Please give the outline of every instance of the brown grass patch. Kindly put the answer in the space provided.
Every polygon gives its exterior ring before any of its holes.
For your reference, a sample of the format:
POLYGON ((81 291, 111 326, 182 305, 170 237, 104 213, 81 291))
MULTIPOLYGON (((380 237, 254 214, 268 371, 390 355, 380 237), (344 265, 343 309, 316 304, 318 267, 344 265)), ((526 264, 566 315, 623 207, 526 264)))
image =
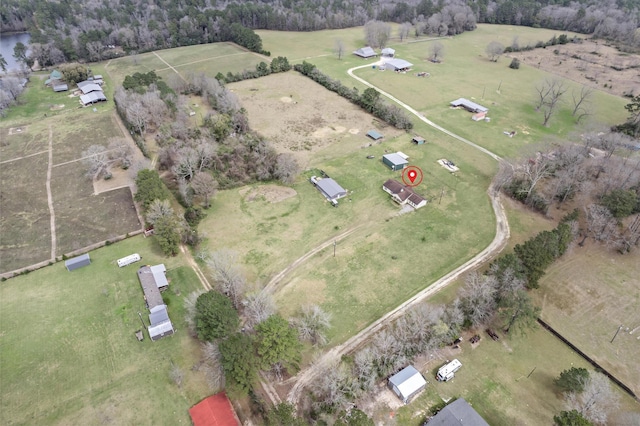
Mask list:
POLYGON ((242 188, 239 192, 245 199, 246 201, 250 202, 261 199, 271 203, 276 203, 287 199, 296 196, 297 192, 293 188, 275 185, 262 185, 262 186, 242 188))

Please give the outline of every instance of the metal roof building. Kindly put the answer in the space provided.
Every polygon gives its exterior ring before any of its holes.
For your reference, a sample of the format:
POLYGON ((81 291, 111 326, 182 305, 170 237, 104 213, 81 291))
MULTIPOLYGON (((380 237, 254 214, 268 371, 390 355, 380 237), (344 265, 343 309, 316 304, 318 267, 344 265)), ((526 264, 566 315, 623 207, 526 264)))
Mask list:
POLYGON ((93 91, 93 92, 86 94, 80 96, 80 101, 84 106, 98 102, 105 101, 107 100, 106 97, 102 91, 93 91))
POLYGON ((368 58, 377 56, 376 52, 370 47, 367 47, 369 46, 358 49, 352 53, 363 58, 368 58))
POLYGON ((152 341, 156 341, 163 337, 173 334, 174 330, 173 326, 169 318, 166 305, 162 304, 154 307, 150 311, 149 317, 150 325, 148 328, 149 335, 152 341))
POLYGON ((66 260, 65 265, 68 271, 72 271, 79 268, 90 265, 91 263, 90 257, 88 253, 66 260))
POLYGON ((367 136, 374 140, 378 140, 384 137, 383 136, 383 135, 375 130, 371 130, 367 132, 366 136, 367 136))
POLYGON ((343 188, 334 180, 330 178, 323 178, 316 181, 316 186, 325 197, 330 200, 336 200, 343 197, 347 195, 347 191, 343 188))
POLYGON ((467 402, 464 398, 459 398, 445 407, 427 422, 427 426, 490 426, 467 402))
POLYGON ((241 424, 225 392, 221 392, 203 400, 189 409, 189 413, 194 426, 240 426, 241 424))
POLYGON ((395 55, 395 50, 391 48, 383 48, 381 52, 383 56, 392 57, 395 55))
POLYGON ((384 63, 385 70, 386 69, 392 70, 394 71, 398 71, 405 70, 410 68, 414 65, 413 64, 405 60, 401 59, 392 59, 384 63))
POLYGON ((382 158, 383 163, 394 171, 401 170, 408 166, 408 160, 402 156, 397 153, 384 154, 382 158))
POLYGON ((147 303, 150 310, 157 306, 164 305, 164 303, 158 286, 156 282, 155 275, 149 266, 141 266, 138 271, 138 277, 147 303))
POLYGON ((389 380, 389 386, 405 404, 409 403, 412 397, 413 397, 426 387, 427 383, 421 373, 413 366, 409 366, 392 376, 389 380))
POLYGON ((68 89, 68 85, 66 84, 57 84, 53 86, 54 93, 55 92, 60 92, 67 91, 68 89))
POLYGON ((464 98, 460 98, 451 102, 450 105, 456 107, 460 106, 464 107, 468 111, 476 113, 481 112, 489 112, 488 108, 482 106, 472 101, 468 100, 464 98))

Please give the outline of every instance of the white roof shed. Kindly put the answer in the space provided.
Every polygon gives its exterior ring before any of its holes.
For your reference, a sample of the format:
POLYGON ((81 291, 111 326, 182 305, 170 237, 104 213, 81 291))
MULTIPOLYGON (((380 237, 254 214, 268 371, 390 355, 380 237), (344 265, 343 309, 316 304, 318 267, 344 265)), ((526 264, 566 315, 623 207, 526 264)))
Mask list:
POLYGON ((405 404, 409 403, 412 397, 414 396, 426 387, 427 383, 421 373, 413 366, 409 366, 392 376, 389 380, 389 386, 405 404))

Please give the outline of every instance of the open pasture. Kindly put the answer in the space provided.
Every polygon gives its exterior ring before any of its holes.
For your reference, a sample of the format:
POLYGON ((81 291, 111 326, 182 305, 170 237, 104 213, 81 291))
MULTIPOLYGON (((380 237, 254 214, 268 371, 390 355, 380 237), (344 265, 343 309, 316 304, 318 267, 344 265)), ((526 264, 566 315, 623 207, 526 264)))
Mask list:
MULTIPOLYGON (((465 336, 460 349, 445 348, 433 358, 420 360, 415 364, 429 383, 426 390, 409 405, 401 408, 395 414, 398 424, 420 426, 428 410, 436 404, 454 397, 463 397, 490 425, 552 424, 554 416, 564 409, 562 396, 552 381, 564 370, 572 367, 581 367, 594 371, 587 362, 542 327, 537 326, 524 336, 516 335, 507 338, 502 335, 499 341, 493 341, 483 330, 477 330, 482 340, 476 345, 471 345, 468 340, 471 334, 465 336), (463 365, 450 382, 439 382, 435 380, 436 371, 447 361, 455 358, 459 359, 463 365)), ((609 424, 619 424, 623 412, 639 412, 638 403, 617 387, 621 402, 620 409, 610 411, 609 424)), ((389 412, 380 410, 377 416, 389 418, 389 412)))
MULTIPOLYGON (((296 194, 275 203, 256 195, 260 190, 237 189, 219 192, 206 219, 199 226, 211 238, 204 244, 208 250, 233 249, 241 254, 249 280, 259 288, 297 259, 322 244, 347 232, 354 232, 337 243, 335 259, 331 246, 314 255, 284 278, 277 286, 278 305, 285 315, 291 315, 303 304, 318 303, 333 314, 332 343, 342 341, 429 284, 449 270, 467 260, 487 245, 494 235, 493 216, 486 193, 490 178, 495 171, 495 162, 488 157, 470 150, 459 142, 420 126, 414 130, 427 139, 427 144, 418 146, 411 143, 412 135, 387 128, 378 129, 386 136, 381 143, 372 142, 364 133, 375 125, 371 117, 355 110, 348 103, 342 112, 343 101, 308 79, 290 73, 273 75, 265 79, 229 85, 248 108, 252 128, 263 134, 287 133, 287 141, 301 140, 310 155, 305 158, 305 170, 293 187, 296 194), (415 190, 431 202, 418 211, 399 216, 399 208, 380 187, 389 178, 401 179, 401 172, 393 172, 381 162, 382 154, 399 150, 410 156, 410 164, 419 166, 424 172, 424 181, 415 190), (308 181, 309 176, 320 175, 320 168, 350 192, 342 199, 334 209, 308 181), (439 158, 451 158, 461 169, 453 175, 438 165, 439 158), (300 126, 279 127, 299 117, 313 117, 300 126), (321 129, 333 129, 333 134, 316 139, 313 135, 321 129), (299 103, 283 102, 283 98, 292 99, 299 103)), ((277 144, 279 151, 298 154, 297 145, 277 144)))
MULTIPOLYGON (((526 145, 538 143, 541 139, 569 134, 575 127, 574 119, 571 115, 571 91, 580 92, 580 84, 564 79, 569 89, 557 114, 551 119, 549 127, 542 126, 542 114, 534 110, 535 87, 546 79, 559 78, 553 74, 525 64, 518 70, 509 69, 510 58, 501 57, 496 64, 487 58, 485 48, 492 41, 498 41, 508 47, 516 37, 520 46, 546 40, 563 32, 512 26, 479 25, 475 31, 437 40, 444 45, 443 63, 435 64, 428 61, 431 47, 436 40, 417 39, 411 36, 401 43, 397 37, 391 39, 388 45, 396 50, 396 56, 415 64, 410 73, 402 74, 374 69, 369 67, 356 71, 357 75, 402 100, 422 113, 430 120, 505 157, 516 156, 526 145), (449 102, 462 96, 489 108, 490 122, 474 122, 469 112, 449 108, 449 102), (414 74, 422 71, 430 73, 430 77, 418 77, 414 74), (517 134, 513 139, 503 134, 515 130, 517 134)), ((317 47, 313 49, 304 35, 293 37, 284 34, 265 32, 265 48, 269 50, 291 38, 306 46, 306 54, 299 57, 316 65, 322 72, 340 80, 349 87, 366 88, 347 75, 347 69, 369 63, 373 64, 378 59, 364 60, 355 56, 350 52, 364 45, 364 29, 354 29, 319 32, 314 40, 317 47), (339 61, 332 49, 337 38, 345 40, 345 56, 339 61)), ((589 124, 599 123, 607 126, 623 122, 626 118, 624 107, 628 101, 596 89, 591 102, 592 114, 587 120, 589 124)))
POLYGON ((0 288, 0 369, 2 380, 2 397, 0 401, 0 423, 5 425, 40 424, 57 425, 80 424, 189 424, 188 408, 209 393, 201 372, 191 368, 199 362, 199 344, 189 336, 184 319, 183 299, 201 286, 194 272, 182 264, 182 257, 164 259, 154 240, 134 237, 90 253, 92 264, 69 273, 62 262, 4 282, 0 288), (144 342, 137 341, 133 333, 142 327, 138 311, 148 324, 148 314, 136 273, 139 265, 165 263, 170 286, 163 296, 177 333, 153 343, 145 332, 144 342), (116 259, 135 252, 142 256, 142 262, 122 268, 117 268, 116 259), (185 375, 181 387, 173 383, 169 376, 173 363, 185 375))
POLYGON ((55 220, 56 243, 55 256, 139 229, 140 225, 133 203, 131 192, 127 187, 94 195, 93 183, 86 175, 86 167, 80 159, 84 150, 93 144, 107 145, 107 140, 112 137, 123 137, 110 110, 99 110, 95 112, 88 108, 77 110, 69 110, 61 114, 35 119, 25 126, 23 121, 12 120, 0 129, 3 134, 2 163, 0 170, 0 183, 3 207, 0 212, 1 256, 0 272, 5 272, 50 259, 52 251, 51 216, 47 200, 47 178, 49 170, 49 143, 51 140, 51 197, 55 220), (9 135, 10 128, 21 127, 23 131, 9 135))
POLYGON ((568 339, 581 350, 594 359, 633 390, 636 394, 640 394, 640 370, 638 366, 638 354, 640 350, 640 279, 638 273, 638 256, 636 252, 624 256, 589 243, 582 247, 573 247, 572 252, 555 262, 540 281, 540 289, 532 294, 542 308, 541 317, 568 339), (597 268, 589 267, 594 264, 598 264, 597 268), (616 336, 617 329, 622 326, 616 336))
POLYGON ((232 43, 213 43, 168 49, 110 60, 107 67, 115 82, 121 84, 126 75, 131 75, 137 72, 145 73, 153 70, 166 81, 172 75, 179 74, 183 79, 186 75, 203 73, 208 76, 213 77, 219 72, 223 74, 239 72, 245 69, 254 69, 257 64, 263 61, 268 63, 269 59, 258 54, 251 52, 232 43))

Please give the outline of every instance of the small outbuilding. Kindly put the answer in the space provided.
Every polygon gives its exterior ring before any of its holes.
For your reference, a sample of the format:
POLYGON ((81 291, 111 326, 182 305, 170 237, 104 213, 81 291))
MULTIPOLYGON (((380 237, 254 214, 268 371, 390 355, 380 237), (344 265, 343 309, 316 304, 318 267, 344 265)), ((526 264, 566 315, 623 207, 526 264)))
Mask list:
POLYGON ((156 341, 164 337, 174 334, 175 331, 168 315, 167 308, 165 304, 156 306, 150 310, 149 318, 150 324, 148 331, 151 341, 156 341))
POLYGON ((108 100, 102 91, 94 91, 87 94, 81 95, 80 98, 80 103, 84 106, 85 106, 99 102, 102 102, 108 100))
POLYGON ((124 257, 117 260, 117 263, 119 267, 123 267, 131 264, 141 260, 141 256, 137 253, 135 253, 124 257))
POLYGON ((486 114, 489 110, 485 107, 464 98, 460 98, 451 102, 450 105, 454 107, 463 107, 468 111, 474 113, 484 113, 486 114))
POLYGON ((383 163, 394 171, 402 170, 408 166, 408 160, 402 156, 397 153, 384 154, 382 158, 383 163))
POLYGON ((68 91, 68 85, 63 83, 64 84, 57 84, 53 86, 54 93, 55 92, 59 92, 68 91))
POLYGON ((90 257, 88 253, 66 260, 65 265, 68 271, 72 271, 79 268, 90 265, 91 263, 90 257))
POLYGON ((411 399, 421 391, 426 388, 427 382, 419 371, 414 366, 408 366, 390 378, 388 383, 389 387, 405 404, 409 403, 411 399))
POLYGON ((395 53, 395 50, 391 48, 386 48, 382 49, 381 53, 383 57, 394 57, 395 53))
POLYGON ((359 49, 353 52, 353 54, 362 58, 367 58, 376 57, 377 55, 375 51, 371 47, 367 46, 359 49))
POLYGON ((220 392, 203 400, 189 409, 189 413, 194 426, 240 426, 241 424, 239 419, 225 392, 220 392))
POLYGON ((384 137, 383 136, 383 135, 375 130, 371 130, 367 132, 366 136, 376 141, 384 137))
POLYGON ((459 398, 446 406, 426 423, 429 426, 490 426, 467 402, 464 398, 459 398))
POLYGON ((386 62, 385 62, 384 66, 386 70, 390 70, 400 72, 404 71, 408 71, 413 65, 413 64, 405 60, 401 59, 393 59, 386 62))
POLYGON ((418 145, 421 145, 425 143, 425 139, 419 136, 414 136, 412 139, 412 143, 414 143, 418 145))

